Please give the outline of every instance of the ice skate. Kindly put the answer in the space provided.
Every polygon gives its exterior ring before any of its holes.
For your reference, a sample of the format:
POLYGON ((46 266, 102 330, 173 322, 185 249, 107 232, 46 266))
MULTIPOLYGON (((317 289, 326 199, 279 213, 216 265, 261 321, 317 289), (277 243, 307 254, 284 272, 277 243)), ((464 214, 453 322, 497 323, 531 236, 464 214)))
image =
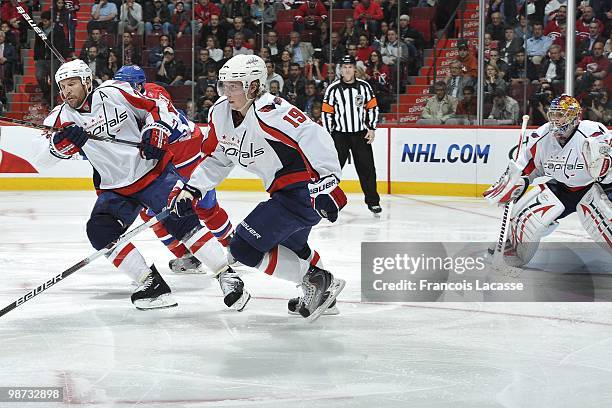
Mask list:
POLYGON ((380 214, 382 211, 382 209, 380 205, 367 205, 368 209, 372 212, 373 216, 377 218, 380 218, 380 214))
POLYGON ((131 300, 135 307, 140 310, 159 309, 174 307, 178 305, 171 295, 171 290, 153 264, 151 267, 151 272, 134 292, 131 296, 131 300))
POLYGON ((322 315, 332 303, 343 289, 345 285, 345 281, 341 279, 337 279, 329 272, 313 265, 311 265, 308 271, 304 276, 301 286, 304 294, 296 308, 301 316, 312 322, 322 315))
POLYGON ((201 262, 193 255, 189 252, 187 252, 179 258, 176 258, 169 261, 169 267, 171 271, 177 274, 206 274, 206 272, 201 266, 201 262))
MULTIPOLYGON (((289 300, 287 305, 288 309, 288 313, 291 315, 299 315, 298 306, 302 300, 300 297, 296 297, 289 300)), ((336 301, 335 299, 323 313, 323 315, 336 315, 340 314, 340 312, 336 305, 336 301)), ((324 299, 328 295, 328 291, 324 295, 324 299)))
POLYGON ((224 302, 227 306, 240 312, 244 310, 251 297, 251 296, 244 288, 244 283, 238 275, 232 268, 229 268, 225 271, 220 273, 217 277, 222 291, 224 295, 224 302))

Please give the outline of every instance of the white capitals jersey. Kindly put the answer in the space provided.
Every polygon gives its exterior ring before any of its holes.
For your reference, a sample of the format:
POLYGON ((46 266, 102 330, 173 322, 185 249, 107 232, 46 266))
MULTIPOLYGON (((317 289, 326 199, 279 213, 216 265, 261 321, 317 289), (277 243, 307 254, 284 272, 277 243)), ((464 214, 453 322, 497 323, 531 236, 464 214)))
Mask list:
MULTIPOLYGON (((141 142, 141 129, 144 125, 158 121, 166 122, 171 128, 175 126, 176 116, 169 113, 166 104, 147 98, 136 92, 125 82, 109 80, 104 82, 89 95, 82 109, 76 110, 64 103, 54 108, 44 122, 45 125, 61 127, 68 123, 74 123, 95 136, 110 137, 135 142, 141 142)), ((81 149, 94 169, 94 184, 97 189, 112 189, 124 194, 130 194, 143 188, 159 175, 171 158, 171 154, 166 154, 163 160, 146 160, 141 157, 137 147, 89 139, 81 149)), ((57 163, 60 159, 50 154, 48 148, 43 156, 36 161, 40 164, 46 160, 46 165, 57 163)))
MULTIPOLYGON (((607 128, 602 123, 586 120, 582 120, 566 145, 562 147, 552 133, 550 123, 546 123, 528 136, 527 140, 523 142, 517 163, 525 175, 529 175, 531 179, 541 176, 549 176, 561 183, 571 188, 585 187, 596 181, 589 173, 581 151, 586 138, 595 138, 612 145, 612 138, 607 128)), ((612 172, 599 182, 605 184, 612 183, 612 172)))
POLYGON ((203 146, 205 157, 193 173, 189 183, 204 193, 215 187, 225 178, 235 166, 239 166, 261 178, 265 188, 270 194, 289 185, 300 182, 309 182, 330 175, 340 178, 341 170, 333 140, 328 132, 310 119, 301 111, 282 98, 266 93, 253 102, 241 124, 234 128, 232 109, 226 97, 221 98, 210 108, 208 134, 203 146))

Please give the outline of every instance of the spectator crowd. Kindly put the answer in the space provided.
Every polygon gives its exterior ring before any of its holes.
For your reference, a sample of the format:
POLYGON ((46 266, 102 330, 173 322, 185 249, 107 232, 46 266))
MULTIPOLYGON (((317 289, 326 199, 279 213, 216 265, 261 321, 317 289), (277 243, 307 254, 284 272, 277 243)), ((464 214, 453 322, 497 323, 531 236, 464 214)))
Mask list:
MULTIPOLYGON (((566 55, 567 17, 567 6, 564 1, 552 0, 548 1, 490 0, 487 9, 487 22, 483 50, 485 55, 483 84, 485 124, 519 124, 519 118, 526 113, 530 115, 530 125, 540 125, 547 122, 547 110, 551 100, 565 91, 567 57, 575 60, 574 93, 583 106, 583 118, 598 121, 608 125, 612 124, 612 105, 609 96, 612 86, 612 3, 603 1, 578 1, 575 40, 575 55, 566 55)), ((475 92, 478 82, 477 74, 478 64, 476 57, 477 46, 464 39, 457 42, 457 58, 450 63, 448 76, 435 82, 433 87, 434 95, 428 99, 418 124, 474 124, 477 108, 475 92)))
MULTIPOLYGON (((29 12, 41 12, 36 21, 66 59, 81 58, 90 66, 98 83, 111 78, 119 66, 136 63, 145 69, 149 81, 164 85, 193 119, 206 123, 208 109, 217 100, 216 82, 218 69, 235 54, 259 55, 267 62, 269 91, 292 102, 315 120, 320 121, 322 98, 327 86, 339 77, 341 57, 350 53, 357 61, 357 77, 369 82, 376 94, 381 112, 389 112, 399 93, 404 93, 411 77, 417 76, 424 61, 424 50, 431 47, 435 30, 425 33, 411 23, 413 7, 431 7, 441 29, 459 1, 413 0, 137 0, 96 0, 88 13, 84 12, 78 0, 28 0, 29 12), (82 47, 75 48, 77 27, 87 30, 88 37, 82 47)), ((563 90, 565 74, 565 45, 567 10, 563 0, 488 0, 484 66, 485 114, 499 123, 517 123, 521 113, 530 113, 535 124, 545 120, 547 102, 563 90)), ((588 118, 610 122, 610 103, 607 95, 610 88, 609 59, 612 43, 610 1, 579 1, 576 29, 576 90, 588 118)), ((438 76, 431 89, 435 94, 427 102, 421 118, 427 123, 471 123, 476 115, 477 72, 476 43, 460 39, 456 45, 456 59, 449 65, 448 74, 438 76)), ((28 64, 21 57, 21 50, 29 48, 28 27, 9 0, 0 0, 0 103, 6 104, 6 94, 15 90, 14 76, 22 73, 28 64)), ((59 64, 40 40, 36 38, 32 55, 38 86, 43 91, 43 102, 49 106, 57 103, 53 74, 59 64)))

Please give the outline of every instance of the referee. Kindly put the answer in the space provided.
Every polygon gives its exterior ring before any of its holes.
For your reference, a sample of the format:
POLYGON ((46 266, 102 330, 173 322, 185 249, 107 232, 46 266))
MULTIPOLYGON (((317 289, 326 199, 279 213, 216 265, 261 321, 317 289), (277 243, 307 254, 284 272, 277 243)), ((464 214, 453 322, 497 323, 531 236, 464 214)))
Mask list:
POLYGON ((351 151, 356 169, 365 198, 365 202, 369 210, 376 215, 381 213, 380 198, 377 192, 376 173, 371 143, 374 141, 376 125, 378 118, 378 108, 376 98, 371 87, 367 82, 355 77, 355 57, 346 54, 341 61, 341 78, 332 83, 327 89, 324 95, 322 109, 325 127, 332 136, 337 150, 340 164, 343 168, 351 151))

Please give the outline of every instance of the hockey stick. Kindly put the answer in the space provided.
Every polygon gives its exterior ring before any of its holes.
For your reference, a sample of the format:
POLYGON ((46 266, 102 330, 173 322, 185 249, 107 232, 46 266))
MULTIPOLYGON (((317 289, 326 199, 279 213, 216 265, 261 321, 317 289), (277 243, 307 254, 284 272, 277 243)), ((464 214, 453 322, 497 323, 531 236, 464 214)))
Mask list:
POLYGON ((18 12, 28 23, 45 44, 52 52, 58 59, 62 64, 66 62, 64 58, 58 50, 54 46, 49 40, 41 28, 35 23, 26 10, 22 7, 23 3, 19 0, 15 0, 16 5, 15 6, 18 12))
MULTIPOLYGON (((493 258, 492 263, 495 268, 505 264, 503 260, 503 251, 506 241, 509 217, 515 200, 510 200, 505 204, 501 224, 498 241, 493 258)), ((514 160, 518 159, 529 119, 529 115, 524 115, 522 118, 522 122, 521 131, 515 157, 514 160)))
MULTIPOLYGON (((55 132, 60 131, 63 129, 41 124, 37 124, 32 122, 0 116, 0 122, 3 122, 17 124, 36 129, 55 132)), ((140 142, 127 141, 127 140, 111 138, 110 137, 106 138, 92 135, 88 133, 88 138, 94 140, 98 141, 102 141, 131 146, 136 147, 140 147, 140 142)))
POLYGON ((49 288, 70 275, 89 264, 96 259, 112 251, 116 246, 128 241, 154 224, 168 217, 170 213, 170 209, 165 209, 150 220, 127 232, 120 237, 114 242, 99 250, 60 273, 50 279, 24 295, 0 311, 0 317, 1 317, 49 288))

